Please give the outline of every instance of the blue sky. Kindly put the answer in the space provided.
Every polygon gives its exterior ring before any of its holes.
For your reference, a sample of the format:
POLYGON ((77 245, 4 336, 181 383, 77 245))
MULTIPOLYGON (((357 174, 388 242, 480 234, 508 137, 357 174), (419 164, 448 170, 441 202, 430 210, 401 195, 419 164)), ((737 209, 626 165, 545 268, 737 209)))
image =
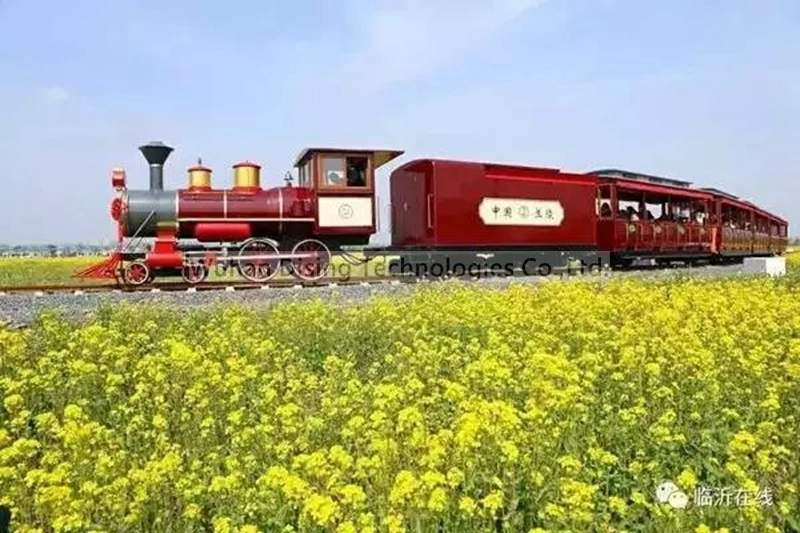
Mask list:
MULTIPOLYGON (((263 183, 279 185, 299 150, 310 145, 389 147, 408 151, 401 161, 428 156, 499 161, 557 167, 575 171, 618 167, 721 187, 800 224, 800 3, 796 0, 342 0, 244 1, 0 0, 0 184, 0 243, 94 242, 114 236, 108 212, 110 167, 125 165, 131 187, 147 187, 147 169, 136 147, 150 140, 161 140, 177 148, 165 167, 165 187, 183 186, 186 167, 199 157, 215 169, 214 183, 229 185, 232 163, 247 158, 264 164, 263 183)), ((380 172, 383 234, 387 231, 388 176, 394 164, 380 172)))

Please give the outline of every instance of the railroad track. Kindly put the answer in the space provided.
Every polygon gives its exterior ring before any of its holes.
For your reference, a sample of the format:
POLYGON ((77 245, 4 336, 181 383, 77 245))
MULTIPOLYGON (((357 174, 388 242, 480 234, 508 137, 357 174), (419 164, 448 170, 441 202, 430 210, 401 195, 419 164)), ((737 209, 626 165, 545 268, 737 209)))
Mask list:
MULTIPOLYGON (((280 288, 328 287, 362 285, 411 284, 431 281, 435 278, 428 278, 409 276, 368 276, 345 279, 329 277, 314 281, 299 280, 295 278, 278 279, 263 283, 252 282, 238 279, 234 280, 208 281, 196 284, 190 284, 183 281, 164 281, 137 286, 127 286, 113 283, 101 284, 90 284, 84 283, 74 284, 0 285, 0 296, 16 294, 32 294, 37 295, 58 294, 138 293, 221 291, 229 291, 280 288)), ((612 272, 672 271, 675 267, 642 265, 618 269, 606 270, 606 275, 612 272)), ((573 278, 577 276, 554 271, 552 274, 544 277, 573 278)), ((450 276, 436 279, 443 280, 451 279, 468 280, 476 279, 469 276, 450 276)), ((521 275, 517 273, 511 277, 500 273, 488 277, 507 277, 516 278, 521 275)), ((580 275, 576 277, 595 277, 592 275, 580 275)))
MULTIPOLYGON (((439 278, 430 278, 410 276, 379 276, 353 277, 346 279, 329 277, 314 281, 299 280, 295 278, 278 279, 263 283, 238 280, 208 281, 196 284, 191 284, 184 281, 164 281, 137 286, 128 286, 114 283, 100 284, 62 284, 18 285, 0 286, 0 296, 15 294, 32 294, 36 295, 57 294, 138 293, 224 291, 251 290, 256 289, 326 287, 362 285, 413 284, 437 280, 441 281, 454 279, 470 281, 477 278, 468 275, 464 276, 447 276, 439 278)), ((619 271, 669 270, 669 268, 649 266, 633 266, 619 271)), ((517 272, 512 276, 500 273, 479 277, 520 278, 540 277, 531 275, 525 276, 517 272)), ((577 276, 555 271, 551 274, 543 277, 572 278, 577 276)))
POLYGON ((185 282, 161 282, 137 286, 128 286, 113 284, 49 284, 0 286, 0 295, 23 294, 30 294, 42 296, 48 294, 68 294, 131 293, 188 292, 211 291, 228 291, 283 288, 331 287, 353 285, 369 285, 411 283, 418 281, 414 279, 379 277, 356 277, 345 280, 331 278, 312 281, 303 281, 295 279, 287 279, 273 280, 266 283, 259 283, 235 280, 225 281, 213 281, 196 284, 189 284, 185 282))

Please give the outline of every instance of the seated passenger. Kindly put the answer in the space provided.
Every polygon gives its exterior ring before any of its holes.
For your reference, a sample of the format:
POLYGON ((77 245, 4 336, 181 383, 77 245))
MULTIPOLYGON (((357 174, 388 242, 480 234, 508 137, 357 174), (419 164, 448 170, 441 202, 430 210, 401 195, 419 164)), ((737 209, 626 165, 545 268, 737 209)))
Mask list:
POLYGON ((600 213, 602 217, 610 217, 612 213, 610 205, 607 203, 603 203, 601 206, 600 213))
POLYGON ((631 221, 637 221, 640 219, 639 218, 636 212, 633 207, 629 206, 626 211, 628 219, 631 221))

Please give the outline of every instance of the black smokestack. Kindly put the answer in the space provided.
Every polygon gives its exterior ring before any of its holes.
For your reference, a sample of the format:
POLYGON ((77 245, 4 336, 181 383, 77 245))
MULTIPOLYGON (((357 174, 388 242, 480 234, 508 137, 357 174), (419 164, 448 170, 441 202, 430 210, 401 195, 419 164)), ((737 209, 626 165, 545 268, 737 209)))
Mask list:
POLYGON ((139 148, 149 165, 150 187, 150 191, 158 191, 163 190, 163 165, 173 149, 160 142, 152 142, 139 148))

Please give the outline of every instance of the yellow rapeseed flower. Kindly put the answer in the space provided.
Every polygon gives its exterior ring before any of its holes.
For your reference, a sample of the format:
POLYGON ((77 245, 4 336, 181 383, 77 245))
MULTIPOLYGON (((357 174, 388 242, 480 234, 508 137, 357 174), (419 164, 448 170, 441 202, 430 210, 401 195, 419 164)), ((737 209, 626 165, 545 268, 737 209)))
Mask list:
POLYGON ((426 284, 407 296, 379 295, 356 306, 340 300, 286 301, 263 310, 225 303, 198 310, 114 303, 80 325, 46 311, 25 331, 0 327, 0 503, 13 509, 15 531, 163 531, 298 532, 315 529, 341 533, 420 531, 548 531, 713 531, 708 513, 694 512, 694 491, 701 486, 748 491, 763 504, 715 509, 713 525, 747 533, 778 532, 799 505, 795 459, 800 371, 800 287, 795 266, 786 279, 639 279, 634 275, 609 280, 577 278, 563 283, 426 284), (657 486, 669 480, 690 497, 689 509, 679 510, 658 501, 657 486))

